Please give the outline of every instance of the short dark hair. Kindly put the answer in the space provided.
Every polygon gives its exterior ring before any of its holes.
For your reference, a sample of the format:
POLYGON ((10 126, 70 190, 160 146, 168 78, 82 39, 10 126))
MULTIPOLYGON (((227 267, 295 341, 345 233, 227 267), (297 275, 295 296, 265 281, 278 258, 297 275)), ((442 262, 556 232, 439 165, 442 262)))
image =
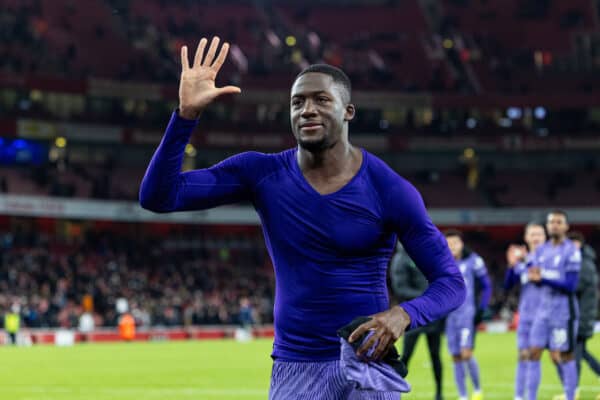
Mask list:
POLYGON ((567 212, 561 209, 554 209, 548 213, 548 215, 552 214, 556 215, 560 215, 564 216, 565 219, 568 223, 568 217, 567 212))
POLYGON ((458 237, 462 240, 463 239, 463 235, 461 231, 457 229, 448 229, 444 231, 444 236, 447 237, 458 237))
POLYGON ((585 242, 585 237, 582 232, 578 231, 572 231, 567 233, 567 238, 570 240, 574 241, 578 241, 582 243, 583 245, 585 242))
POLYGON ((348 95, 348 102, 351 98, 351 83, 350 79, 341 69, 331 65, 322 63, 320 64, 313 64, 307 67, 303 70, 296 76, 295 80, 308 73, 320 73, 325 74, 331 77, 335 83, 340 85, 347 91, 348 95))

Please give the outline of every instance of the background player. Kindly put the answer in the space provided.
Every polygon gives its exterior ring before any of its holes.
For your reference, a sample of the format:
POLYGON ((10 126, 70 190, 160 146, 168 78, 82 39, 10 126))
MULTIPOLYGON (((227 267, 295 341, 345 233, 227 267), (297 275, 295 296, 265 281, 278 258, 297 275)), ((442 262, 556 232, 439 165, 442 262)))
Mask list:
POLYGON ((508 267, 504 285, 506 291, 520 282, 521 287, 518 311, 517 344, 519 355, 515 380, 515 400, 520 400, 524 399, 528 363, 530 352, 529 338, 531 327, 539 301, 540 289, 538 285, 529 282, 528 277, 527 266, 533 257, 536 249, 546 241, 546 233, 543 225, 538 223, 530 223, 525 227, 524 240, 527 246, 510 245, 506 254, 508 267))
POLYGON ((541 286, 540 303, 531 327, 530 338, 531 349, 527 380, 528 400, 537 399, 537 393, 541 379, 540 360, 543 349, 548 347, 553 361, 557 364, 560 371, 567 400, 574 400, 577 382, 577 371, 574 357, 575 341, 577 329, 578 309, 575 294, 581 263, 581 254, 579 250, 566 236, 569 227, 566 213, 559 210, 548 213, 546 227, 549 240, 537 249, 527 273, 529 280, 541 286))
POLYGON ((215 78, 226 57, 229 44, 224 44, 217 56, 220 39, 214 38, 206 52, 207 39, 201 39, 191 67, 185 45, 181 52, 182 70, 179 92, 179 109, 173 114, 165 134, 148 167, 140 188, 140 202, 143 207, 158 212, 211 208, 218 205, 242 201, 252 202, 261 218, 266 244, 275 269, 276 283, 274 314, 275 338, 272 356, 274 360, 269 397, 273 399, 316 399, 361 398, 398 399, 397 392, 359 392, 342 374, 337 330, 359 316, 371 315, 371 320, 360 326, 349 338, 350 343, 369 331, 373 332, 357 351, 362 358, 373 345, 372 360, 380 360, 408 327, 416 328, 444 316, 464 301, 464 283, 442 235, 432 223, 416 190, 375 156, 351 145, 348 139, 348 123, 354 116, 350 81, 341 70, 327 65, 310 66, 296 78, 291 90, 290 113, 292 128, 298 147, 277 154, 241 153, 210 168, 181 173, 184 150, 204 108, 218 96, 241 92, 238 87, 215 88, 215 78), (431 284, 422 296, 389 309, 385 272, 398 237, 431 284))
POLYGON ((465 282, 467 289, 467 297, 462 306, 449 314, 446 323, 446 332, 449 350, 453 358, 455 378, 460 400, 467 400, 466 378, 465 363, 472 381, 474 390, 472 400, 482 400, 479 366, 473 355, 475 327, 474 321, 476 313, 485 310, 491 297, 491 284, 485 264, 480 256, 465 247, 461 232, 456 230, 447 230, 445 235, 452 254, 456 260, 465 282), (475 280, 479 283, 481 291, 479 303, 476 302, 475 289, 475 280))
POLYGON ((594 326, 598 311, 598 275, 596 263, 596 254, 593 248, 585 243, 585 236, 579 231, 568 232, 567 236, 581 252, 582 258, 580 275, 576 292, 579 308, 579 322, 575 355, 579 382, 581 369, 581 360, 585 360, 597 377, 600 377, 600 363, 587 349, 586 343, 594 334, 594 326))

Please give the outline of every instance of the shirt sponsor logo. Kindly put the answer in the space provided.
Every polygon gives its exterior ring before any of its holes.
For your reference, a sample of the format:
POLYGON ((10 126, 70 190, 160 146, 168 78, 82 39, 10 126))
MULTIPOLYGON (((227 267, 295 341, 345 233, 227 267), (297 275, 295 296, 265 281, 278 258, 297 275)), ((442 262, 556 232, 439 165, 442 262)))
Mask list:
POLYGON ((541 272, 542 279, 543 278, 553 280, 560 279, 561 273, 560 275, 560 271, 555 270, 551 270, 543 269, 541 272))

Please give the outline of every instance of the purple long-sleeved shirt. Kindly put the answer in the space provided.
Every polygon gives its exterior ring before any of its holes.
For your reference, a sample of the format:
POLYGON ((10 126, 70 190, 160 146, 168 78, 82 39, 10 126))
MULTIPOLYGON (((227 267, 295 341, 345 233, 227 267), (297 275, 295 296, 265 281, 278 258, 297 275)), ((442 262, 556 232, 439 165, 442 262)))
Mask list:
POLYGON ((297 150, 292 149, 275 154, 248 152, 231 157, 209 168, 180 173, 184 149, 197 122, 185 120, 174 113, 161 142, 149 165, 141 185, 140 202, 143 207, 156 212, 203 209, 241 201, 251 201, 260 216, 266 243, 276 273, 276 290, 274 311, 275 331, 273 357, 286 360, 303 361, 338 360, 341 354, 336 331, 357 316, 374 314, 389 309, 385 274, 397 237, 431 284, 423 295, 402 304, 411 319, 410 328, 421 326, 444 316, 463 303, 465 296, 465 284, 447 246, 445 239, 429 218, 420 195, 413 186, 394 172, 380 159, 363 150, 363 162, 355 177, 337 192, 321 196, 305 179, 296 160, 297 150))
POLYGON ((573 301, 581 267, 581 253, 571 240, 566 239, 558 244, 548 241, 537 248, 530 264, 541 268, 541 281, 539 282, 540 290, 538 314, 545 316, 547 318, 566 318, 572 315, 574 305, 574 312, 578 315, 577 304, 573 301))

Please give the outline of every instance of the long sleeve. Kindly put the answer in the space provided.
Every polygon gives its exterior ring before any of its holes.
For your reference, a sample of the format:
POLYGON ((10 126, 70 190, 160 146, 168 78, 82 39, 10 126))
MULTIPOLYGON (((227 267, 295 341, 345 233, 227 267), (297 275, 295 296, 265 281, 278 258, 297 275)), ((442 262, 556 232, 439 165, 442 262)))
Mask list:
POLYGON ((198 210, 249 199, 251 183, 246 176, 249 169, 247 165, 249 158, 258 153, 243 153, 225 160, 209 168, 182 173, 181 169, 184 151, 197 122, 183 119, 174 112, 168 125, 165 134, 150 163, 141 184, 139 198, 141 206, 154 212, 167 212, 183 210, 198 210))
POLYGON ((579 273, 575 271, 569 271, 565 273, 565 280, 557 280, 546 278, 541 278, 540 284, 549 286, 555 289, 565 293, 574 293, 577 287, 579 277, 579 273))
POLYGON ((441 318, 460 306, 464 302, 466 295, 466 289, 464 280, 450 252, 445 238, 432 222, 427 213, 422 199, 417 190, 406 181, 402 180, 397 184, 393 185, 388 192, 387 204, 386 209, 391 212, 389 218, 405 249, 417 266, 429 281, 429 286, 422 295, 413 299, 400 304, 409 315, 411 319, 410 329, 422 326, 441 318))
POLYGON ((480 301, 478 307, 479 310, 483 310, 487 308, 488 305, 491 298, 492 292, 492 286, 491 281, 488 274, 477 276, 480 286, 481 290, 480 297, 480 301))
POLYGON ((504 280, 503 286, 504 290, 508 291, 509 290, 516 285, 519 281, 519 276, 515 273, 515 269, 513 268, 507 268, 507 269, 504 280))
POLYGON ((478 282, 480 287, 480 301, 477 305, 478 309, 481 310, 485 309, 489 303, 491 297, 492 291, 492 286, 486 266, 484 260, 480 256, 476 256, 474 265, 473 270, 474 275, 478 282))

